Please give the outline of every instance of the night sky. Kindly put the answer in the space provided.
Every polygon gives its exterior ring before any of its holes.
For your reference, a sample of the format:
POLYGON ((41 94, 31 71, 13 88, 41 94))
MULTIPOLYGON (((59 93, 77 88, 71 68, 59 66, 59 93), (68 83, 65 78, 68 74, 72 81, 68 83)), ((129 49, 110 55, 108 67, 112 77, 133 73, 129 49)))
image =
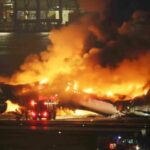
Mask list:
POLYGON ((112 0, 111 7, 111 14, 114 20, 119 24, 121 24, 124 20, 128 20, 134 11, 139 10, 150 11, 150 1, 148 0, 112 0))

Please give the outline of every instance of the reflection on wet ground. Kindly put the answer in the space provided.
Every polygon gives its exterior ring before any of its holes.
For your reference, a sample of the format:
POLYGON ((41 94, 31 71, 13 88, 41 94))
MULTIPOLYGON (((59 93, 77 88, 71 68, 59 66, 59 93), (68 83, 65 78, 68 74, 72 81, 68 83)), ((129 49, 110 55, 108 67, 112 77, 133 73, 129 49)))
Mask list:
POLYGON ((31 54, 36 54, 42 51, 43 50, 45 50, 50 43, 50 42, 48 39, 48 33, 0 33, 0 75, 9 75, 16 71, 19 67, 22 62, 24 61, 25 57, 31 54))

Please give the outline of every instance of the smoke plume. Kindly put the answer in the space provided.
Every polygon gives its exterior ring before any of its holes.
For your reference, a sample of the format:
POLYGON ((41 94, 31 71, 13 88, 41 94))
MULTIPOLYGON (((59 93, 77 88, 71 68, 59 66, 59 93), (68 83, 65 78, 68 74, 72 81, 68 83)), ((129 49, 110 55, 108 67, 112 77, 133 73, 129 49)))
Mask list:
POLYGON ((87 92, 93 93, 101 97, 106 96, 116 100, 120 98, 120 96, 125 95, 124 98, 133 98, 140 95, 146 94, 149 89, 144 87, 150 79, 149 75, 150 73, 150 65, 149 61, 150 55, 150 42, 149 13, 143 12, 135 12, 128 21, 125 22, 119 27, 112 22, 106 19, 101 19, 101 14, 105 14, 108 9, 108 5, 109 1, 96 0, 87 2, 88 1, 80 0, 81 7, 83 7, 90 12, 101 12, 88 14, 78 20, 78 21, 61 28, 62 29, 50 31, 49 38, 52 44, 48 46, 47 50, 44 51, 38 55, 33 55, 26 58, 25 63, 21 66, 19 71, 11 77, 11 84, 20 84, 40 82, 44 80, 48 83, 50 87, 58 89, 69 89, 72 83, 73 88, 77 89, 77 88, 87 92))
POLYGON ((105 18, 108 14, 110 7, 111 0, 78 0, 79 3, 82 10, 86 12, 93 13, 100 13, 101 17, 104 17, 105 18))

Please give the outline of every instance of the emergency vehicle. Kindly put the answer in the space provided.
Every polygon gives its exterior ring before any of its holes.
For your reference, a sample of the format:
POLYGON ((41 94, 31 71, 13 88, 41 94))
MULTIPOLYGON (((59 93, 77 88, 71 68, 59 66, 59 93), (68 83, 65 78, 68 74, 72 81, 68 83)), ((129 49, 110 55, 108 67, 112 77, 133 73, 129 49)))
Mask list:
POLYGON ((49 99, 45 100, 37 100, 39 101, 31 100, 30 103, 30 115, 33 120, 40 120, 44 119, 49 120, 54 120, 56 117, 56 111, 57 103, 51 100, 52 99, 49 99))

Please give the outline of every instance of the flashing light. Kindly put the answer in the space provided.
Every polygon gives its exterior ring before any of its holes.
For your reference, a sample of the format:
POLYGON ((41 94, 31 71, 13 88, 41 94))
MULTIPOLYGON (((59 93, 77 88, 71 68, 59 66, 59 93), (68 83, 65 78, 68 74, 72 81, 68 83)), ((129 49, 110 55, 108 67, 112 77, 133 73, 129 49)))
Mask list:
POLYGON ((119 141, 122 137, 120 136, 118 136, 119 141))
POLYGON ((139 145, 136 145, 135 149, 137 150, 141 150, 140 149, 139 145))
POLYGON ((36 104, 36 102, 32 100, 30 104, 32 105, 30 106, 35 106, 36 104))
POLYGON ((45 117, 47 117, 48 113, 46 112, 44 112, 43 115, 45 117))
POLYGON ((37 115, 35 114, 37 113, 33 112, 31 114, 33 117, 37 115))
POLYGON ((111 150, 115 150, 117 145, 115 144, 117 143, 110 143, 109 145, 109 149, 111 150))
POLYGON ((44 105, 47 105, 49 103, 45 102, 44 101, 44 105))

